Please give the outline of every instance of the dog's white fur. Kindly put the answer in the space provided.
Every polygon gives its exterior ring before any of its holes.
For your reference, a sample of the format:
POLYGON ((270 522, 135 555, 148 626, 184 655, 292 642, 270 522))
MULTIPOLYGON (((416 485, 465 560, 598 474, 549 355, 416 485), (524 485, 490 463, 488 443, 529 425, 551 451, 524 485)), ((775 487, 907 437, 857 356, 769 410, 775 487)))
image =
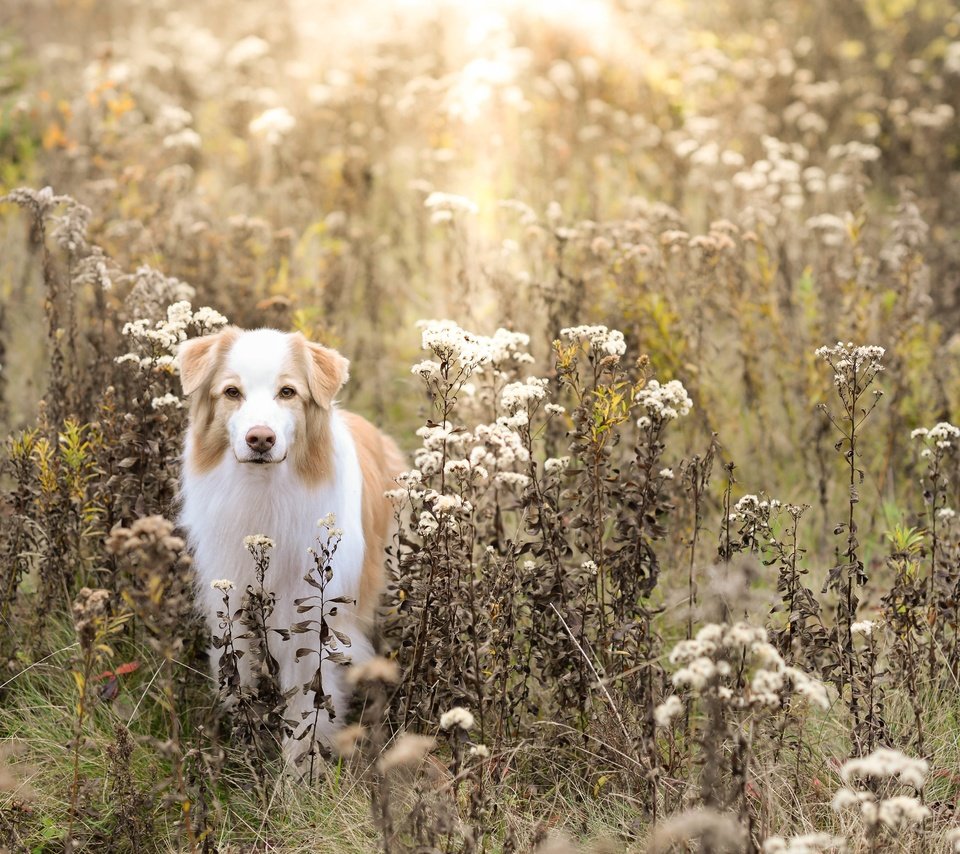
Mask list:
MULTIPOLYGON (((312 564, 307 548, 316 545, 319 519, 332 512, 343 535, 333 561, 333 578, 324 596, 360 600, 356 607, 341 606, 333 624, 350 637, 351 647, 343 650, 356 665, 374 655, 370 639, 375 601, 382 589, 384 531, 364 529, 384 525, 383 493, 401 467, 402 460, 392 441, 358 417, 342 412, 331 399, 346 376, 346 359, 298 336, 265 329, 246 332, 227 329, 221 342, 186 342, 179 355, 185 390, 191 397, 191 418, 184 446, 181 523, 193 552, 198 580, 198 601, 212 633, 221 633, 216 611, 222 609, 222 592, 210 588, 213 580, 224 578, 235 584, 231 605, 235 608, 247 585, 256 583, 254 561, 242 542, 247 535, 263 534, 274 541, 265 586, 277 595, 271 625, 285 628, 314 614, 298 614, 293 600, 317 593, 302 580, 312 564), (322 455, 330 461, 322 476, 306 476, 292 455, 304 459, 305 426, 310 419, 323 419, 324 447, 308 448, 309 455, 322 455), (246 434, 253 427, 268 427, 277 435, 274 447, 258 455, 247 445, 246 434), (334 372, 330 382, 312 375, 311 355, 317 357, 319 370, 334 372), (293 387, 301 401, 282 399, 280 388, 293 387), (224 395, 235 388, 242 394, 235 400, 224 395), (218 440, 208 434, 225 429, 226 435, 218 440), (211 445, 222 448, 218 457, 209 450, 211 445), (313 380, 322 381, 319 393, 313 380), (378 553, 368 554, 371 543, 378 553)), ((318 659, 311 654, 296 662, 295 649, 310 645, 310 635, 294 635, 286 642, 271 634, 270 648, 280 665, 281 689, 298 688, 289 701, 287 717, 300 724, 303 712, 312 711, 313 695, 301 689, 312 677, 318 659)), ((321 711, 319 737, 325 741, 342 721, 350 698, 342 666, 323 664, 323 683, 338 713, 334 723, 321 711)), ((246 685, 250 682, 250 655, 241 658, 241 675, 246 685)), ((309 743, 292 741, 286 747, 287 752, 304 749, 309 743)), ((216 675, 220 653, 211 648, 211 664, 216 675)))

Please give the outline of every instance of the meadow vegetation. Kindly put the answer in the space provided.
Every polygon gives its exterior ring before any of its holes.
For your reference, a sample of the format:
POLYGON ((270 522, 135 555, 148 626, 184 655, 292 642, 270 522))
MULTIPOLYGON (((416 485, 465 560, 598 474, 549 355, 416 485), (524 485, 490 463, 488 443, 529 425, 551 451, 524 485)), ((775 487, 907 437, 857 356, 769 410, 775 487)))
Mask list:
POLYGON ((0 850, 273 852, 960 851, 960 133, 960 12, 945 0, 730 0, 708 4, 622 0, 372 3, 7 0, 0 39, 0 420, 5 432, 0 472, 0 850), (240 590, 226 577, 214 680, 193 602, 191 557, 174 524, 185 411, 173 357, 180 342, 230 324, 299 330, 351 358, 342 402, 385 427, 406 451, 410 468, 390 492, 398 524, 375 661, 351 670, 358 701, 333 750, 309 750, 295 768, 283 766, 283 739, 304 738, 331 709, 319 678, 301 689, 314 697, 314 717, 292 722, 275 676, 278 645, 349 663, 349 640, 330 631, 324 588, 343 532, 324 518, 303 572, 317 594, 297 626, 274 626, 269 531, 248 532, 259 586, 240 590), (255 686, 240 683, 240 637, 257 665, 255 686))

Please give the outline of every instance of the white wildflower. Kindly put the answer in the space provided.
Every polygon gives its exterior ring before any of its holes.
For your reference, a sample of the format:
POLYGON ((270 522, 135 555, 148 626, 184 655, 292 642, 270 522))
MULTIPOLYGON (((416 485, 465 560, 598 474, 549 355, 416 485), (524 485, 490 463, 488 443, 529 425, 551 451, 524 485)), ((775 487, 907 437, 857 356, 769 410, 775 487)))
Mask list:
POLYGON ((508 486, 517 489, 526 489, 530 484, 530 476, 511 471, 502 471, 496 473, 493 478, 496 482, 502 486, 508 486))
POLYGON ((268 109, 252 120, 249 124, 249 130, 252 135, 265 139, 269 145, 275 146, 279 144, 283 137, 290 133, 296 125, 296 120, 286 107, 281 106, 268 109))
POLYGON ((947 831, 945 839, 951 847, 951 852, 960 852, 960 827, 956 827, 947 831))
POLYGON ((655 707, 654 712, 654 718, 655 724, 659 727, 668 727, 671 723, 683 710, 683 704, 680 698, 676 695, 670 695, 664 702, 655 707))
POLYGON ((794 692, 805 698, 825 711, 829 709, 830 703, 826 687, 818 680, 795 667, 787 667, 784 672, 792 685, 794 692))
POLYGON ((775 836, 770 837, 763 842, 763 854, 816 854, 828 850, 846 851, 846 841, 844 837, 836 836, 823 832, 816 832, 786 838, 775 836))
POLYGON ((687 666, 675 672, 672 678, 673 684, 677 687, 688 687, 695 691, 701 691, 716 674, 717 670, 715 663, 707 657, 699 657, 690 662, 687 666))
POLYGON ((175 133, 166 135, 163 140, 163 147, 167 149, 174 149, 200 151, 202 145, 202 139, 199 133, 191 128, 184 128, 175 133))
POLYGON ((456 213, 463 213, 476 214, 480 208, 472 201, 464 196, 435 191, 430 193, 424 203, 425 207, 433 211, 443 211, 451 214, 456 213))
POLYGON ((441 715, 440 722, 440 728, 447 731, 455 727, 465 730, 469 730, 473 728, 475 724, 475 720, 473 714, 468 710, 460 706, 452 708, 441 715))
POLYGON ((647 411, 645 424, 638 421, 638 426, 644 428, 663 421, 670 420, 685 416, 690 412, 693 404, 681 382, 673 379, 662 386, 657 380, 650 380, 645 387, 637 392, 636 402, 647 411))
POLYGON ((880 823, 889 828, 895 830, 914 824, 918 824, 930 817, 932 813, 929 808, 919 802, 915 797, 907 796, 897 796, 881 800, 878 809, 878 816, 880 823))
POLYGON ((223 592, 227 592, 235 588, 233 581, 226 579, 218 579, 211 582, 211 589, 217 590, 223 592))
POLYGON ((908 757, 899 750, 888 748, 880 748, 866 756, 848 760, 840 770, 841 779, 847 784, 852 779, 878 779, 897 778, 901 782, 917 789, 922 788, 929 770, 929 765, 925 760, 908 757))
POLYGON ((725 634, 723 641, 724 645, 728 647, 749 647, 753 644, 766 642, 767 638, 767 634, 765 629, 761 627, 754 627, 742 622, 739 622, 730 627, 725 634))
POLYGON ((526 407, 530 404, 543 399, 546 394, 548 380, 541 378, 532 377, 522 382, 515 382, 507 384, 501 392, 501 402, 506 411, 512 412, 522 407, 526 407))
POLYGON ((601 325, 589 326, 585 325, 561 329, 561 335, 573 341, 587 342, 595 352, 607 355, 619 357, 626 353, 626 344, 624 340, 623 333, 617 330, 610 330, 606 327, 601 325))
POLYGON ((161 396, 152 398, 151 403, 152 409, 157 410, 165 407, 182 408, 185 403, 176 395, 171 393, 167 393, 161 396))
POLYGON ((208 306, 202 306, 193 312, 191 322, 203 332, 222 327, 228 324, 228 319, 223 315, 214 309, 208 306))
POLYGON ((428 495, 428 500, 431 501, 435 514, 450 515, 460 512, 468 513, 472 510, 472 506, 469 501, 464 501, 461 496, 455 495, 434 493, 433 495, 428 495))
POLYGON ((428 536, 438 531, 439 525, 434 516, 427 512, 422 512, 417 523, 417 531, 422 536, 428 536))
POLYGON ((411 373, 426 379, 439 375, 441 370, 441 365, 437 362, 433 360, 424 360, 412 366, 411 373))
POLYGON ((258 534, 254 535, 249 535, 243 538, 243 544, 248 549, 260 548, 269 549, 274 547, 274 541, 262 534, 258 534))
POLYGON ((835 794, 831 803, 831 807, 836 813, 855 806, 860 802, 856 792, 848 788, 840 788, 835 794))
POLYGON ((856 346, 851 342, 838 342, 833 347, 825 346, 816 349, 815 355, 829 364, 834 370, 834 382, 838 386, 850 383, 860 373, 866 374, 869 380, 874 375, 884 370, 881 360, 885 353, 885 349, 879 346, 871 345, 856 346))
POLYGON ((227 65, 234 68, 252 63, 266 55, 269 51, 269 45, 264 39, 251 35, 240 40, 231 47, 224 58, 227 65))

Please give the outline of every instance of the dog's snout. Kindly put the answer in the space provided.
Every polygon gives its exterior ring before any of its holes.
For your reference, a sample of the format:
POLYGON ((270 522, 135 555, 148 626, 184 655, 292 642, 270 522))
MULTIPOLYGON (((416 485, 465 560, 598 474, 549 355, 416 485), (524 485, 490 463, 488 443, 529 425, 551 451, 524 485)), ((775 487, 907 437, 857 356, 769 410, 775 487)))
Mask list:
POLYGON ((260 453, 264 453, 272 448, 276 441, 276 435, 274 431, 268 427, 264 426, 254 426, 248 430, 245 437, 246 443, 252 450, 260 453))

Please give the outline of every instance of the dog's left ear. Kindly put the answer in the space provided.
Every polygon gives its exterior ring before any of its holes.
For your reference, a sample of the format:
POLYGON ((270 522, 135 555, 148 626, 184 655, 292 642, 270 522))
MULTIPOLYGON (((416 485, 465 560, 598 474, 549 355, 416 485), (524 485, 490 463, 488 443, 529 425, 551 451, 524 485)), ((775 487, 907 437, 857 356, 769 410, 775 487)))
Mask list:
POLYGON ((349 361, 335 350, 323 346, 303 339, 307 352, 308 360, 307 371, 308 385, 312 397, 323 409, 329 408, 334 398, 349 377, 349 361))

